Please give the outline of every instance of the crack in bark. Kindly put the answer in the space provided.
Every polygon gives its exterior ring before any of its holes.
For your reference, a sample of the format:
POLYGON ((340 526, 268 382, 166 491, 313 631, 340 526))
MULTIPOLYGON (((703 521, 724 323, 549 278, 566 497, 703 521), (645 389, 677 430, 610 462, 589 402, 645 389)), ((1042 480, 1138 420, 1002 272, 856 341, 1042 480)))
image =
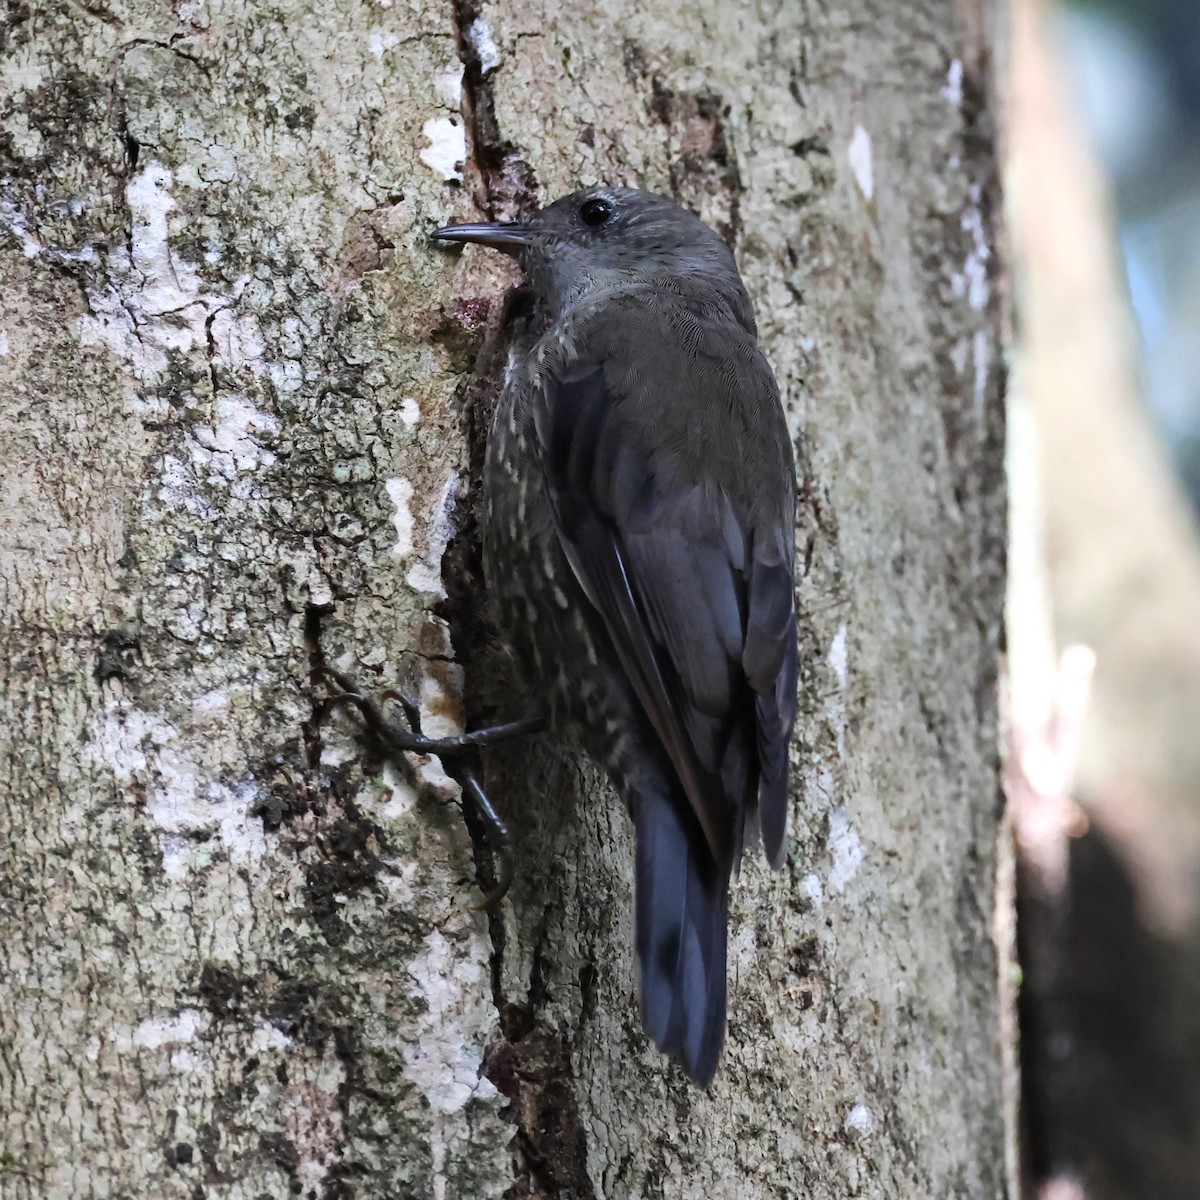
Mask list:
MULTIPOLYGON (((593 1193, 586 1167, 586 1138, 575 1097, 570 1045, 565 1037, 539 1023, 538 1012, 546 1003, 545 987, 539 985, 537 968, 524 1004, 509 1001, 502 984, 506 934, 502 912, 488 912, 493 998, 502 1038, 488 1053, 482 1071, 510 1101, 515 1122, 513 1195, 592 1197, 593 1193)), ((455 653, 466 669, 465 698, 469 726, 485 706, 480 682, 500 668, 489 649, 497 640, 482 602, 484 587, 477 515, 488 430, 496 396, 502 386, 512 330, 528 314, 529 293, 517 288, 489 310, 471 375, 461 393, 461 417, 466 447, 469 485, 460 493, 455 510, 455 533, 442 558, 442 575, 448 598, 436 609, 454 632, 455 653)), ((464 67, 462 108, 469 138, 468 171, 475 176, 474 200, 490 218, 511 218, 534 210, 537 181, 531 166, 499 131, 490 71, 486 75, 468 32, 481 13, 473 0, 453 0, 452 14, 459 57, 464 67)), ((464 820, 472 840, 480 884, 487 892, 492 884, 492 856, 484 828, 470 805, 464 805, 464 820)))
POLYGON ((218 394, 218 381, 217 370, 218 350, 213 330, 213 325, 218 314, 230 310, 230 305, 218 305, 209 312, 205 321, 206 357, 210 386, 214 402, 218 394))
POLYGON ((303 632, 304 644, 309 666, 309 679, 307 683, 311 711, 307 720, 302 723, 301 730, 306 752, 306 764, 309 772, 318 772, 320 768, 321 746, 319 702, 312 695, 311 680, 317 669, 326 665, 321 645, 322 617, 329 610, 328 606, 309 604, 305 607, 303 632))
POLYGON ((493 87, 483 69, 478 52, 470 38, 469 31, 482 14, 473 0, 452 0, 452 15, 459 57, 464 67, 462 109, 470 140, 468 164, 473 162, 479 174, 479 185, 475 198, 479 207, 492 218, 511 217, 531 211, 538 186, 533 167, 518 152, 517 147, 502 135, 496 118, 493 87))

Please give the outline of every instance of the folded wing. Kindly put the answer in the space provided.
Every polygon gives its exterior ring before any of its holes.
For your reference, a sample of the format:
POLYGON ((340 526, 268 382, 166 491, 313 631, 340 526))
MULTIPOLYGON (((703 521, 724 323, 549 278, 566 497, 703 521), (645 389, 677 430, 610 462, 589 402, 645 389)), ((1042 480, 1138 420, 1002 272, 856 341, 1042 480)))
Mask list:
MULTIPOLYGON (((757 809, 768 859, 777 866, 784 858, 789 740, 795 716, 798 665, 793 588, 794 481, 763 476, 757 480, 731 478, 726 456, 716 454, 690 462, 687 441, 672 434, 680 413, 662 415, 656 386, 672 389, 673 404, 699 402, 686 394, 688 383, 704 386, 696 372, 673 373, 668 358, 631 370, 600 345, 543 377, 536 414, 547 491, 561 544, 579 583, 604 621, 620 662, 674 767, 717 865, 725 869, 738 861, 746 819, 757 809), (755 487, 778 490, 779 496, 757 497, 755 487)), ((762 374, 746 375, 747 386, 757 386, 762 374)), ((764 397, 754 395, 752 407, 763 407, 764 397)), ((781 451, 790 469, 790 446, 781 451)))

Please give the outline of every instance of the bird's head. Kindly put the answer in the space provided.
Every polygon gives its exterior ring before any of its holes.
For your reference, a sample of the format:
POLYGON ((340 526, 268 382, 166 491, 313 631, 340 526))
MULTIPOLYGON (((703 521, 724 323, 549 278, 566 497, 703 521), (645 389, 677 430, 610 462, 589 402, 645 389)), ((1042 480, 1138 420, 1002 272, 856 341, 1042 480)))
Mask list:
POLYGON ((726 302, 736 319, 753 330, 752 309, 731 251, 719 235, 701 220, 666 197, 630 188, 594 187, 565 196, 525 222, 451 225, 434 231, 433 239, 443 242, 474 242, 498 249, 517 257, 529 276, 534 290, 553 316, 597 293, 640 284, 680 285, 715 294, 726 302))

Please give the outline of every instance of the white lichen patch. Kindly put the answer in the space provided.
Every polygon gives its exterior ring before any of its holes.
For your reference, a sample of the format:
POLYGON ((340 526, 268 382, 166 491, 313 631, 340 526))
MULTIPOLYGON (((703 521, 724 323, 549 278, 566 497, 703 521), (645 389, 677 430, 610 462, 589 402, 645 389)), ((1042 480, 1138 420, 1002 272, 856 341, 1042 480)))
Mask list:
POLYGON ((216 422, 212 427, 198 426, 192 431, 196 443, 192 460, 209 468, 211 479, 218 477, 233 478, 237 473, 251 472, 274 464, 277 456, 262 443, 275 437, 279 431, 279 424, 275 417, 258 410, 242 395, 233 394, 220 397, 216 403, 216 422))
POLYGON ((417 900, 419 893, 417 882, 419 870, 418 864, 412 860, 392 864, 393 870, 381 870, 375 877, 376 884, 384 889, 387 895, 387 903, 392 909, 408 911, 417 900))
POLYGON ((477 931, 453 944, 437 929, 425 938, 425 948, 406 967, 413 983, 409 993, 423 1003, 417 1034, 405 1049, 405 1076, 424 1096, 433 1109, 440 1114, 458 1113, 474 1098, 487 1099, 498 1094, 490 1081, 481 1077, 483 1041, 488 1036, 490 993, 483 971, 490 951, 477 931))
POLYGON ((448 800, 457 799, 461 794, 461 788, 448 774, 441 759, 436 756, 428 756, 420 760, 416 769, 417 776, 424 788, 448 800))
MULTIPOLYGON (((215 362, 234 371, 247 369, 255 375, 265 370, 265 345, 257 317, 252 313, 237 313, 231 308, 219 308, 213 315, 209 328, 215 362)), ((234 299, 239 296, 250 277, 246 276, 238 279, 233 290, 234 299)))
POLYGON ((833 865, 828 878, 829 886, 840 895, 857 874, 864 859, 864 851, 857 833, 853 827, 848 809, 843 806, 834 810, 830 815, 830 831, 828 841, 828 848, 833 865))
POLYGON ((806 874, 801 881, 801 888, 816 910, 822 909, 824 904, 824 889, 820 877, 815 874, 806 874))
POLYGON ((961 218, 961 228, 971 236, 972 246, 961 273, 956 273, 952 278, 952 286, 955 296, 961 298, 965 297, 970 307, 976 311, 985 310, 990 297, 990 286, 987 270, 990 253, 980 205, 981 195, 979 185, 975 184, 970 188, 970 201, 961 218))
POLYGON ((449 66, 434 77, 434 89, 440 99, 447 105, 456 110, 461 106, 462 98, 462 85, 464 74, 464 67, 460 63, 449 66))
POLYGON ((845 1119, 845 1127, 851 1133, 859 1137, 864 1137, 873 1132, 875 1125, 874 1118, 869 1108, 864 1104, 855 1104, 845 1119))
MULTIPOLYGON (((981 208, 982 193, 979 184, 973 184, 969 191, 969 202, 963 213, 960 224, 962 230, 970 235, 971 245, 961 271, 951 274, 952 293, 959 299, 964 299, 974 312, 984 312, 990 301, 991 290, 988 269, 991 254, 981 208)), ((973 399, 976 411, 981 413, 985 401, 992 354, 987 328, 978 328, 969 341, 960 338, 951 349, 951 361, 960 377, 971 373, 973 399)))
POLYGON ((421 132, 429 144, 418 153, 421 160, 445 181, 463 181, 462 170, 466 160, 466 136, 464 123, 457 117, 437 117, 425 122, 421 132))
POLYGON ((229 690, 222 688, 216 688, 195 698, 192 703, 192 717, 202 720, 218 716, 228 710, 230 702, 229 690))
POLYGON ((183 353, 206 348, 208 315, 231 304, 232 296, 205 291, 195 266, 174 253, 169 242, 169 215, 176 207, 171 191, 175 178, 173 172, 155 160, 131 177, 124 192, 129 215, 129 247, 113 247, 107 258, 110 282, 107 287, 88 289, 89 312, 77 320, 82 345, 104 345, 141 381, 152 381, 168 367, 170 351, 183 353))
POLYGON ((390 760, 385 763, 382 775, 382 780, 388 790, 376 800, 374 791, 371 800, 366 806, 377 819, 394 823, 406 819, 415 813, 419 794, 405 774, 398 769, 390 760))
POLYGON ((250 815, 257 799, 258 789, 253 780, 246 779, 231 788, 208 778, 210 767, 173 745, 159 751, 156 764, 161 783, 151 789, 146 806, 146 814, 164 834, 217 834, 230 862, 237 866, 261 859, 266 847, 261 821, 250 815))
POLYGON ((989 338, 986 330, 980 329, 974 333, 972 343, 974 370, 973 398, 976 411, 981 413, 985 402, 991 354, 989 338))
POLYGON ((841 624, 838 629, 832 642, 827 658, 828 663, 838 681, 840 688, 845 689, 848 681, 848 659, 847 640, 848 630, 846 624, 841 624))
POLYGON ((947 74, 947 81, 940 94, 951 104, 956 107, 961 106, 963 99, 963 62, 956 58, 951 61, 947 74))
POLYGON ((385 53, 399 44, 401 38, 395 33, 390 31, 372 30, 368 35, 367 43, 369 51, 377 60, 382 60, 385 53))
POLYGON ((191 1049, 185 1046, 174 1051, 170 1058, 171 1065, 174 1070, 181 1073, 188 1073, 196 1070, 203 1065, 204 1059, 191 1049))
POLYGON ((417 425, 420 419, 420 406, 414 397, 404 397, 401 401, 398 411, 401 420, 407 429, 412 429, 417 425))
POLYGON ((207 1023, 206 1015, 197 1010, 188 1008, 171 1017, 148 1018, 140 1022, 127 1038, 118 1032, 116 1039, 118 1049, 127 1050, 131 1048, 157 1049, 166 1045, 191 1042, 207 1023))
POLYGON ((0 357, 8 356, 10 352, 10 344, 7 334, 4 330, 0 330, 0 357))
MULTIPOLYGON (((465 731, 458 713, 457 697, 449 695, 440 680, 426 673, 421 682, 420 709, 422 730, 426 735, 437 738, 456 736, 465 731)), ((451 671, 456 677, 456 693, 461 696, 461 670, 452 666, 451 671)))
POLYGON ((120 785, 139 784, 145 798, 142 810, 158 832, 164 872, 171 878, 181 879, 197 866, 206 865, 213 857, 212 841, 215 837, 230 864, 243 867, 259 861, 267 850, 267 836, 258 817, 252 815, 260 789, 250 776, 231 786, 213 778, 214 768, 211 746, 190 746, 176 727, 119 699, 93 718, 89 737, 82 750, 82 761, 108 770, 120 785))
POLYGON ((843 624, 838 629, 831 644, 827 657, 827 661, 838 682, 838 688, 829 690, 824 706, 824 715, 834 733, 839 759, 845 759, 846 707, 846 690, 848 679, 847 627, 843 624))
POLYGON ((467 30, 467 40, 475 52, 481 70, 481 74, 485 76, 498 68, 501 62, 500 52, 489 25, 483 17, 479 16, 474 19, 467 30))
POLYGON ((804 759, 800 768, 800 772, 805 795, 817 800, 823 801, 828 805, 832 805, 836 790, 832 773, 828 766, 804 759))
POLYGON ((36 125, 32 124, 27 113, 10 111, 6 116, 6 131, 12 152, 19 158, 39 158, 45 153, 45 140, 36 125))
POLYGON ((195 268, 172 253, 168 235, 168 215, 176 206, 170 190, 174 182, 173 173, 156 160, 133 175, 126 187, 125 196, 130 216, 130 239, 131 265, 142 281, 138 290, 138 305, 147 316, 181 312, 198 299, 201 289, 195 268))
POLYGON ((45 142, 40 131, 30 123, 28 114, 19 111, 15 112, 9 111, 5 118, 5 128, 12 154, 19 158, 37 158, 43 154, 45 142))
POLYGON ((93 718, 91 735, 81 751, 84 764, 106 767, 119 783, 127 784, 146 773, 149 763, 148 754, 153 755, 158 748, 169 743, 176 734, 174 728, 160 719, 132 706, 118 702, 110 704, 104 711, 93 718))
POLYGON ((162 461, 162 468, 155 496, 167 510, 180 509, 202 518, 210 518, 214 512, 211 504, 197 492, 196 480, 189 467, 173 455, 165 455, 162 461))
POLYGON ((385 481, 385 489, 393 505, 393 523, 396 530, 397 539, 391 550, 392 557, 407 559, 414 551, 414 533, 415 523, 411 508, 411 502, 414 492, 413 486, 409 480, 401 478, 392 478, 385 481))
POLYGON ((261 1022, 252 1032, 249 1050, 256 1054, 261 1054, 267 1052, 279 1052, 289 1049, 293 1044, 293 1040, 274 1025, 267 1022, 261 1022))
POLYGON ((338 741, 327 738, 322 743, 319 761, 323 767, 335 768, 358 760, 361 756, 360 750, 354 743, 338 741))
POLYGON ((872 200, 874 189, 872 147, 870 136, 862 125, 856 125, 848 147, 848 161, 861 192, 868 201, 872 200))
POLYGON ((153 339, 153 331, 139 328, 130 309, 126 308, 120 292, 114 288, 100 290, 93 289, 88 292, 88 301, 91 312, 78 318, 79 335, 82 346, 102 345, 108 348, 138 380, 148 381, 165 371, 168 361, 166 353, 153 339))
POLYGON ((413 589, 444 599, 446 595, 442 579, 442 559, 450 540, 454 535, 453 512, 461 479, 456 471, 450 470, 443 482, 442 487, 433 493, 429 506, 422 515, 422 529, 425 552, 406 574, 406 581, 413 589))

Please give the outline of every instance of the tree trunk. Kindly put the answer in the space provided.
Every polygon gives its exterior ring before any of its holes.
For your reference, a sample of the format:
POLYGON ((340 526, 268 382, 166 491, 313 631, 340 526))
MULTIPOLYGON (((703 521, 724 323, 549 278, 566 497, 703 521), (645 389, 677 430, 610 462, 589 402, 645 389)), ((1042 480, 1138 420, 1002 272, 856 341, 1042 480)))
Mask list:
POLYGON ((983 0, 635 4, 245 4, 49 1, 9 5, 2 30, 0 417, 0 710, 8 743, 0 760, 8 834, 0 851, 0 930, 9 958, 0 999, 0 1191, 7 1197, 894 1197, 1007 1195, 1000 973, 993 921, 1000 804, 996 690, 1004 571, 1003 334, 992 64, 995 38, 983 0), (627 818, 598 774, 569 746, 541 743, 488 758, 488 783, 516 833, 517 883, 495 916, 470 909, 490 859, 438 763, 380 764, 341 714, 319 723, 312 666, 337 663, 368 685, 418 688, 429 730, 521 710, 487 627, 471 509, 488 405, 501 377, 513 272, 486 252, 436 253, 425 238, 435 223, 514 213, 595 179, 668 190, 726 232, 736 247, 802 455, 801 602, 805 665, 787 867, 745 863, 732 902, 729 1041, 716 1085, 702 1094, 646 1043, 638 1022, 631 948, 631 838, 627 818))
POLYGON ((1010 127, 1013 244, 1021 301, 1020 394, 1013 399, 1014 435, 1012 586, 1035 603, 1009 606, 1016 739, 1033 751, 1013 793, 1021 848, 1022 1048, 1029 1176, 1042 1195, 1085 1195, 1090 1200, 1193 1200, 1200 1191, 1200 628, 1200 546, 1195 521, 1143 404, 1138 341, 1120 260, 1108 184, 1078 113, 1053 9, 1040 0, 1014 4, 1012 111, 1010 127), (1086 708, 1071 704, 1070 670, 1055 670, 1054 641, 1085 644, 1095 655, 1095 677, 1086 708), (1059 740, 1073 725, 1079 764, 1073 788, 1069 772, 1047 772, 1046 748, 1027 736, 1040 726, 1059 740))

